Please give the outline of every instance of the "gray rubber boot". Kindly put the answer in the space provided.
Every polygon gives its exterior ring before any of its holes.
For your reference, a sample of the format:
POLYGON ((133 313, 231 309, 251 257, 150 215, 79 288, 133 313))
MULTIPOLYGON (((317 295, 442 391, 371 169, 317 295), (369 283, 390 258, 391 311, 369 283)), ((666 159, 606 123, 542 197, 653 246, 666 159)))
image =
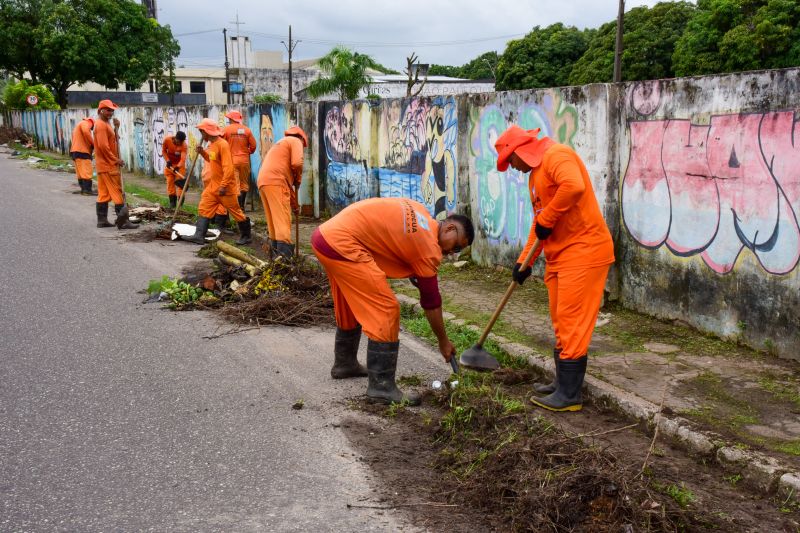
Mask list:
POLYGON ((252 243, 252 238, 251 234, 252 228, 249 217, 245 219, 245 221, 237 222, 238 230, 239 228, 240 238, 234 244, 240 245, 244 245, 252 243))
POLYGON ((415 393, 404 394, 398 389, 395 381, 396 369, 399 347, 399 341, 391 342, 379 342, 368 339, 367 361, 368 379, 367 399, 372 402, 389 404, 405 402, 410 405, 417 405, 421 404, 421 398, 415 393))
POLYGON ((104 228, 114 226, 107 220, 108 212, 108 203, 96 203, 97 225, 98 228, 104 228))
POLYGON ((554 370, 555 374, 552 382, 548 384, 542 383, 535 383, 533 386, 534 391, 539 394, 543 394, 545 395, 553 393, 556 390, 557 382, 558 362, 562 349, 554 348, 553 354, 554 356, 554 370))
POLYGON ((139 227, 138 224, 131 223, 128 219, 128 216, 126 215, 122 217, 120 215, 123 209, 123 205, 119 205, 115 204, 114 208, 117 216, 115 223, 118 229, 136 229, 139 227))
POLYGON ((196 229, 195 234, 189 237, 182 237, 182 239, 191 242, 198 244, 204 245, 206 243, 205 238, 208 228, 211 219, 207 218, 198 216, 196 224, 196 229))
POLYGON ((558 359, 557 388, 552 394, 544 397, 532 397, 530 400, 533 404, 552 411, 577 411, 582 409, 582 395, 581 391, 585 375, 587 363, 587 355, 577 359, 558 359))
POLYGON ((230 235, 235 234, 230 228, 228 223, 229 221, 229 214, 220 215, 222 214, 216 214, 214 220, 214 224, 216 224, 220 231, 225 234, 230 235))
POLYGON ((346 330, 337 327, 334 348, 335 361, 331 371, 331 377, 334 379, 343 379, 355 377, 363 377, 368 375, 366 368, 357 361, 357 354, 361 336, 362 329, 360 326, 354 329, 346 330))

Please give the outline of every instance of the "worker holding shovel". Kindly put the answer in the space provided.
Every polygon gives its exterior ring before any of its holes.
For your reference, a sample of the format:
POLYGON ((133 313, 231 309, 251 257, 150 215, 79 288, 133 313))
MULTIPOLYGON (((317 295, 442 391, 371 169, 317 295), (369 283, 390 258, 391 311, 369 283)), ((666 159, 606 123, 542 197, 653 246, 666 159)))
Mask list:
POLYGON ((305 132, 296 125, 284 131, 284 137, 272 146, 262 162, 259 172, 257 183, 264 210, 273 253, 289 258, 294 254, 295 245, 292 241, 291 231, 292 213, 299 215, 297 192, 302 179, 303 165, 303 150, 308 144, 305 132))
POLYGON ((238 198, 238 202, 242 210, 244 210, 246 195, 250 188, 250 176, 251 172, 250 159, 250 155, 255 152, 257 145, 255 138, 250 128, 243 124, 243 117, 239 111, 230 111, 224 116, 230 120, 230 124, 223 130, 223 138, 229 143, 231 150, 235 173, 239 183, 240 192, 238 198))
POLYGON ((529 190, 534 216, 527 243, 513 268, 512 279, 521 285, 531 274, 531 266, 538 253, 526 264, 522 264, 536 241, 542 242, 546 261, 544 281, 548 291, 550 312, 556 339, 554 354, 556 374, 553 384, 535 384, 535 390, 547 396, 530 398, 533 404, 554 411, 576 411, 582 408, 581 390, 586 370, 588 349, 602 300, 608 269, 615 259, 612 239, 597 202, 587 170, 579 156, 570 147, 556 143, 547 137, 538 138, 539 129, 526 131, 514 124, 497 139, 495 146, 498 154, 497 169, 502 172, 510 166, 520 172, 529 173, 529 190))
POLYGON ((92 155, 94 148, 92 133, 94 126, 94 118, 88 117, 82 120, 78 123, 73 131, 70 148, 70 156, 73 161, 80 189, 80 195, 92 195, 92 155))
POLYGON ((97 176, 98 174, 98 194, 96 207, 98 228, 112 227, 108 220, 108 202, 113 200, 117 219, 115 223, 119 229, 135 229, 139 226, 130 222, 127 218, 127 209, 123 210, 125 199, 122 184, 121 167, 125 164, 119 156, 118 143, 118 133, 119 123, 118 119, 113 119, 113 129, 111 128, 114 111, 119 107, 110 100, 106 99, 99 102, 98 109, 98 118, 94 125, 94 139, 97 176))
POLYGON ((221 207, 227 209, 237 222, 241 237, 235 243, 240 245, 252 242, 250 220, 239 207, 237 199, 238 193, 238 183, 235 179, 232 159, 229 145, 222 137, 222 131, 213 119, 204 118, 197 127, 201 133, 203 141, 209 143, 205 149, 200 143, 196 149, 198 156, 204 158, 204 179, 207 183, 203 190, 198 208, 198 216, 195 235, 183 239, 199 244, 205 244, 205 236, 210 222, 218 213, 221 207))
POLYGON ((329 280, 337 326, 334 349, 335 362, 330 374, 335 379, 368 376, 367 396, 370 401, 385 403, 406 401, 414 406, 420 403, 418 395, 405 395, 397 388, 395 377, 399 346, 400 306, 386 278, 413 278, 420 291, 420 304, 438 340, 439 351, 448 363, 455 355, 455 348, 445 332, 437 274, 443 255, 457 252, 473 243, 474 228, 469 218, 454 213, 438 223, 422 204, 405 198, 375 198, 354 203, 317 228, 312 235, 311 243, 315 254, 325 269, 329 280), (356 361, 362 329, 368 340, 366 369, 356 361))
POLYGON ((167 185, 167 190, 170 204, 170 208, 175 209, 177 205, 177 200, 180 195, 185 184, 187 148, 186 137, 186 132, 178 131, 175 135, 165 137, 162 146, 162 154, 166 162, 164 173, 167 185))

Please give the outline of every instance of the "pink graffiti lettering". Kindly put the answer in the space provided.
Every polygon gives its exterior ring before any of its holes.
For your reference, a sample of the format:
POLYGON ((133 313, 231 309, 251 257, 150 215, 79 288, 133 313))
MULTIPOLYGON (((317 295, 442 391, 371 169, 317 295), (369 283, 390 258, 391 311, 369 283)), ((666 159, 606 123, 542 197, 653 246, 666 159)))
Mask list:
POLYGON ((800 259, 800 232, 796 212, 800 204, 800 146, 796 146, 797 119, 792 111, 761 114, 739 114, 712 117, 709 126, 691 124, 688 120, 643 121, 631 123, 631 155, 622 188, 622 209, 625 226, 632 237, 642 246, 655 249, 664 245, 674 254, 680 256, 699 255, 710 268, 721 274, 732 271, 737 259, 745 248, 752 252, 766 271, 775 274, 786 274, 795 269, 800 259))

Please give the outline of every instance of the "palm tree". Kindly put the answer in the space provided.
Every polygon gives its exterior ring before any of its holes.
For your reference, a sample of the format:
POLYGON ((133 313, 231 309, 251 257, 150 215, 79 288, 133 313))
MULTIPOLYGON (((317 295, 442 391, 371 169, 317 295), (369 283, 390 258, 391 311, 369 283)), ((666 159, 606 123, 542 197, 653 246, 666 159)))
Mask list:
POLYGON ((356 99, 363 88, 369 86, 372 78, 365 72, 369 68, 378 70, 382 68, 369 55, 357 53, 343 46, 336 46, 327 54, 320 59, 318 64, 324 76, 310 83, 307 88, 308 95, 312 98, 318 98, 331 93, 338 93, 341 100, 351 100, 356 99))

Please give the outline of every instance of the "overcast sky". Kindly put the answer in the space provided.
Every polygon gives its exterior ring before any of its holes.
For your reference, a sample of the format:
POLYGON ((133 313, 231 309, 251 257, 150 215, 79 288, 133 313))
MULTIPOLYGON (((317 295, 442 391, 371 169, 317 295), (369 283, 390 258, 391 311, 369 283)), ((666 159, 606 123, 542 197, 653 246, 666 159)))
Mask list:
MULTIPOLYGON (((288 25, 292 25, 293 39, 298 40, 293 59, 315 58, 325 54, 336 44, 342 44, 359 52, 369 54, 381 64, 402 71, 407 56, 414 51, 422 63, 460 65, 487 51, 496 50, 502 53, 508 40, 520 37, 538 25, 543 27, 558 22, 579 27, 595 27, 617 18, 618 0, 407 0, 397 1, 367 0, 291 0, 282 2, 259 0, 158 0, 160 24, 169 24, 180 43, 182 51, 177 65, 205 67, 222 66, 224 50, 221 31, 224 26, 235 36, 235 20, 238 13, 241 34, 251 37, 254 50, 285 50, 281 40, 288 39, 288 25), (191 35, 180 35, 206 30, 216 31, 191 35)), ((627 0, 626 10, 642 5, 653 6, 658 0, 627 0)))

